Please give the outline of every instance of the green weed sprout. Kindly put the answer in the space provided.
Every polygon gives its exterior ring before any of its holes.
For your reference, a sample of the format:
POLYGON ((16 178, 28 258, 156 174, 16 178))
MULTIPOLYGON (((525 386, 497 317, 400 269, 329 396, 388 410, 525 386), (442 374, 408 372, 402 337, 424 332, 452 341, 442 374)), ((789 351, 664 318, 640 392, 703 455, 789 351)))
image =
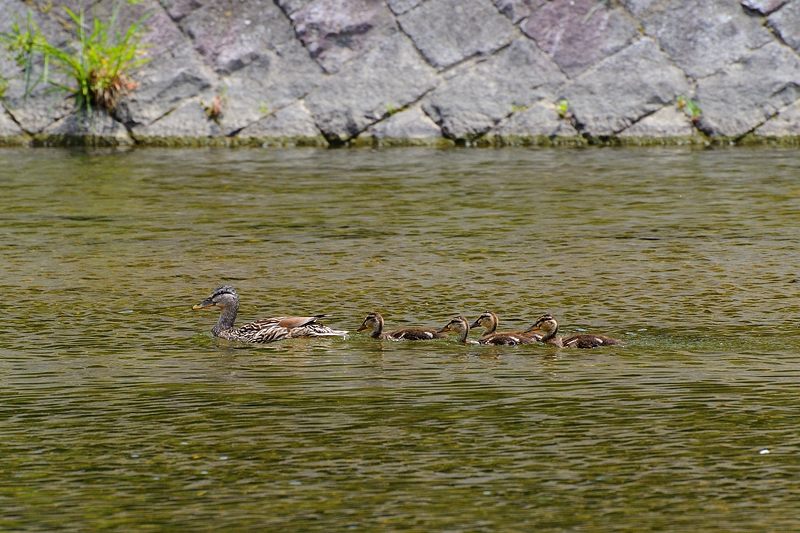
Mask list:
POLYGON ((683 110, 693 123, 699 121, 702 116, 702 111, 698 104, 692 100, 682 95, 677 98, 676 105, 678 109, 683 110))

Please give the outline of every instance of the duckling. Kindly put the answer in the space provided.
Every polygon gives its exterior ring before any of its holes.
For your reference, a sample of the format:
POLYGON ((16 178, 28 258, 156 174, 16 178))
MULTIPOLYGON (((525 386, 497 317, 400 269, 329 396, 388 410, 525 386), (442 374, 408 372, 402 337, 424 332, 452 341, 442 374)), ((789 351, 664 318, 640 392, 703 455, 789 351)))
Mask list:
POLYGON ((551 314, 545 314, 540 317, 528 331, 539 330, 544 334, 540 341, 554 346, 568 348, 592 348, 600 346, 615 345, 623 344, 620 340, 601 335, 587 334, 580 334, 574 335, 564 338, 558 335, 558 324, 551 314))
POLYGON ((384 320, 381 314, 377 312, 371 312, 366 317, 357 331, 363 331, 371 327, 372 328, 371 337, 377 339, 404 340, 430 340, 445 337, 446 335, 438 332, 435 328, 406 328, 390 331, 392 332, 383 332, 384 320))
POLYGON ((318 315, 303 317, 276 317, 259 320, 234 328, 234 323, 237 315, 239 304, 238 294, 232 286, 224 285, 215 290, 211 295, 199 303, 193 306, 194 311, 214 307, 219 307, 221 311, 217 324, 212 328, 212 334, 216 337, 231 340, 254 343, 263 343, 299 337, 336 336, 346 336, 348 331, 335 330, 321 324, 317 321, 326 315, 318 315))
POLYGON ((469 322, 462 316, 457 316, 437 331, 442 334, 450 332, 454 332, 458 333, 458 341, 463 344, 478 344, 478 342, 468 338, 470 327, 469 322))
POLYGON ((481 344, 506 345, 514 345, 534 343, 541 340, 542 335, 537 333, 530 328, 522 332, 496 332, 499 320, 496 314, 490 311, 486 311, 479 316, 470 326, 469 328, 484 327, 485 329, 478 341, 481 344))

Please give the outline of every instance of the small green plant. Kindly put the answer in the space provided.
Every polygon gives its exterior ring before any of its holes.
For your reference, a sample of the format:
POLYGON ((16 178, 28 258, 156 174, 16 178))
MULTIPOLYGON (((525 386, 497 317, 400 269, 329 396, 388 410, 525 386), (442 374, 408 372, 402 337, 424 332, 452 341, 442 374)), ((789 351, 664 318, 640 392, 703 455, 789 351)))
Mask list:
POLYGON ((694 123, 698 122, 702 116, 702 111, 698 104, 692 100, 682 95, 677 98, 676 103, 677 108, 685 113, 690 119, 694 123))
POLYGON ((0 76, 0 99, 3 99, 8 88, 8 80, 6 79, 1 75, 0 76))
POLYGON ((14 23, 10 32, 0 34, 0 38, 15 55, 17 62, 24 70, 26 98, 39 83, 47 83, 72 95, 78 107, 90 111, 94 106, 113 113, 123 96, 136 88, 137 84, 130 76, 131 72, 148 61, 143 57, 140 41, 145 16, 130 25, 124 33, 116 31, 120 3, 118 1, 108 22, 95 18, 90 26, 82 9, 76 13, 67 7, 63 7, 73 25, 77 42, 62 47, 52 44, 42 32, 29 13, 24 27, 14 23), (37 79, 33 80, 33 72, 39 58, 43 61, 42 73, 37 79), (50 76, 51 64, 63 77, 57 79, 50 76))
POLYGON ((265 115, 269 114, 270 110, 269 105, 265 102, 260 102, 258 110, 260 115, 265 115))
POLYGON ((568 100, 566 99, 560 99, 556 104, 556 111, 560 119, 570 119, 572 116, 568 100))
POLYGON ((511 106, 511 109, 512 113, 517 113, 526 111, 529 107, 530 106, 524 105, 516 105, 516 104, 511 106))
POLYGON ((386 107, 386 116, 389 117, 394 115, 400 112, 404 108, 389 104, 386 107))

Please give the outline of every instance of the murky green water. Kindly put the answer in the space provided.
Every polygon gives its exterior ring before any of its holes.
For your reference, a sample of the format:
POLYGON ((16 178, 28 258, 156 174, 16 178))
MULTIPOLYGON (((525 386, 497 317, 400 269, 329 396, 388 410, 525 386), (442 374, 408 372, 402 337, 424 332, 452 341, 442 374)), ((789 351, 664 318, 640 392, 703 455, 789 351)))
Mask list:
POLYGON ((654 530, 786 531, 800 529, 800 156, 793 150, 591 150, 191 151, 75 152, 55 150, 0 150, 0 312, 0 530, 345 530, 485 531, 654 530), (456 312, 474 318, 487 308, 496 311, 507 328, 523 327, 542 312, 553 312, 567 332, 583 329, 622 337, 628 346, 589 351, 558 350, 542 346, 500 347, 462 346, 452 342, 382 343, 366 338, 299 340, 253 348, 217 344, 208 333, 216 317, 190 308, 223 281, 236 286, 242 298, 240 321, 289 313, 331 313, 330 325, 353 331, 373 308, 384 312, 388 326, 445 324, 456 312))

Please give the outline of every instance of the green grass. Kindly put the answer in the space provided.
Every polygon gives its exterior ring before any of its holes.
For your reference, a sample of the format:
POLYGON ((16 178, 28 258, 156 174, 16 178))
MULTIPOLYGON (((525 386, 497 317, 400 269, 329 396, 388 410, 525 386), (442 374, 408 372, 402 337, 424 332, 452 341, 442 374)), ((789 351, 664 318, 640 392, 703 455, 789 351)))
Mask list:
POLYGON ((63 46, 54 45, 42 32, 29 13, 25 24, 14 23, 10 32, 0 35, 6 45, 15 55, 25 78, 25 92, 26 98, 39 83, 46 83, 72 95, 78 107, 89 111, 94 107, 113 113, 122 97, 137 87, 137 83, 131 78, 131 72, 146 62, 140 43, 145 17, 140 18, 122 32, 116 29, 120 3, 115 5, 111 18, 106 21, 96 18, 89 24, 83 10, 74 11, 67 7, 63 7, 73 26, 75 41, 63 46), (40 77, 34 79, 34 72, 40 58, 43 66, 40 77), (52 69, 62 76, 51 76, 52 69))

